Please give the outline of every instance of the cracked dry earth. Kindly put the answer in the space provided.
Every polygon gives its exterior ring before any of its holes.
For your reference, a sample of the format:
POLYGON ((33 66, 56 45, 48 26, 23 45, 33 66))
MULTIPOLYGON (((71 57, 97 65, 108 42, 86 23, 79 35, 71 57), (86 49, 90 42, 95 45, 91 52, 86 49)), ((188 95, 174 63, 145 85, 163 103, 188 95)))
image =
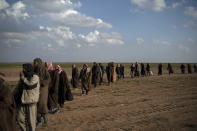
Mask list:
POLYGON ((177 131, 182 130, 188 131, 197 130, 197 74, 188 75, 188 74, 183 75, 178 74, 170 76, 166 75, 162 76, 158 76, 135 78, 134 79, 128 78, 123 79, 125 80, 120 80, 114 83, 109 86, 105 83, 92 90, 88 95, 81 96, 81 90, 79 89, 72 90, 75 100, 70 102, 65 102, 64 108, 61 108, 59 113, 54 115, 50 114, 48 115, 49 119, 48 128, 38 129, 36 130, 41 131, 54 131, 52 130, 59 131, 104 131, 108 130, 113 131, 120 131, 143 130, 149 131, 162 130, 173 130, 177 131))

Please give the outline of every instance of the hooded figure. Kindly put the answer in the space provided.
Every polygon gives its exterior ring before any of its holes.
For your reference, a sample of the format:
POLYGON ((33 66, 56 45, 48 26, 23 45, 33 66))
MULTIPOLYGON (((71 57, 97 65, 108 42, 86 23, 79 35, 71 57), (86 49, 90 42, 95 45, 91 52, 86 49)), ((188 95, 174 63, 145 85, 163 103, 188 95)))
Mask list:
POLYGON ((94 86, 95 87, 96 87, 99 80, 100 68, 96 62, 93 63, 92 72, 92 83, 94 86))
POLYGON ((53 114, 57 112, 58 110, 58 95, 59 79, 59 75, 57 71, 55 71, 51 62, 46 62, 45 65, 46 69, 47 68, 50 75, 51 81, 49 85, 48 92, 49 92, 48 97, 48 106, 50 113, 54 113, 53 114))
POLYGON ((77 88, 78 87, 79 77, 79 73, 78 69, 74 63, 72 66, 72 76, 71 83, 73 88, 77 88))
POLYGON ((89 69, 87 64, 84 64, 82 70, 81 68, 79 79, 81 79, 81 83, 82 87, 81 86, 82 92, 82 94, 84 94, 86 90, 86 95, 88 95, 89 90, 90 92, 91 86, 91 81, 92 73, 90 67, 89 69))
POLYGON ((16 111, 15 113, 16 108, 14 98, 12 93, 10 89, 4 85, 4 83, 5 75, 2 73, 0 73, 0 120, 1 118, 0 125, 0 130, 3 131, 16 131, 16 111))
POLYGON ((99 85, 101 85, 103 81, 104 71, 105 73, 104 66, 100 63, 99 62, 100 72, 100 78, 99 85))
POLYGON ((135 67, 133 63, 132 63, 130 67, 130 70, 131 78, 135 77, 134 76, 135 67))
POLYGON ((188 64, 188 73, 191 74, 192 74, 192 71, 191 66, 192 65, 188 64))
POLYGON ((162 65, 161 62, 158 66, 158 75, 162 75, 162 65))
POLYGON ((116 68, 117 80, 121 79, 120 78, 120 64, 117 64, 116 68))
POLYGON ((169 62, 168 65, 167 69, 169 73, 170 74, 168 75, 173 74, 173 70, 171 64, 169 62))
POLYGON ((120 78, 124 78, 124 65, 122 64, 120 64, 120 78))
POLYGON ((39 76, 40 80, 40 96, 38 104, 37 122, 37 127, 41 127, 42 125, 41 118, 45 119, 44 120, 44 125, 42 126, 47 126, 48 118, 47 120, 48 107, 47 109, 48 93, 48 89, 50 81, 50 75, 47 69, 43 64, 42 66, 42 60, 40 58, 36 58, 35 60, 34 58, 34 73, 39 76))
POLYGON ((40 81, 38 76, 34 74, 33 66, 31 64, 27 63, 28 64, 23 64, 23 71, 24 72, 20 73, 20 80, 18 85, 15 89, 14 91, 14 95, 19 97, 14 97, 17 98, 18 98, 17 107, 17 121, 20 127, 20 129, 26 131, 26 130, 35 131, 36 125, 37 107, 37 103, 39 100, 40 81))
POLYGON ((108 63, 108 65, 106 67, 106 72, 109 85, 111 81, 112 83, 113 81, 113 75, 114 69, 113 71, 112 63, 108 63))
POLYGON ((146 68, 147 75, 150 76, 150 67, 149 63, 147 63, 146 68))
POLYGON ((197 67, 195 63, 194 66, 194 72, 197 73, 197 67))
POLYGON ((139 77, 140 73, 139 75, 139 65, 137 61, 135 64, 135 71, 134 75, 135 77, 139 77))
POLYGON ((184 74, 185 72, 185 65, 183 64, 181 64, 180 69, 181 69, 181 73, 184 74))
POLYGON ((145 68, 143 63, 141 63, 141 76, 145 76, 145 68))

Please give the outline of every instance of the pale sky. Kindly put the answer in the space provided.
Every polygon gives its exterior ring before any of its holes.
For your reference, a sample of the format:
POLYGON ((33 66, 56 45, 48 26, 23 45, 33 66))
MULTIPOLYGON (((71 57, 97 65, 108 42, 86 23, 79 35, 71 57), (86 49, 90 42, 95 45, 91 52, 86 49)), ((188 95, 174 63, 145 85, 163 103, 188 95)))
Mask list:
POLYGON ((20 0, 0 0, 0 62, 28 62, 33 61, 34 58, 39 57, 45 61, 60 62, 90 62, 94 61, 103 62, 115 61, 116 62, 133 62, 137 61, 142 62, 197 62, 197 0, 79 0, 20 0))

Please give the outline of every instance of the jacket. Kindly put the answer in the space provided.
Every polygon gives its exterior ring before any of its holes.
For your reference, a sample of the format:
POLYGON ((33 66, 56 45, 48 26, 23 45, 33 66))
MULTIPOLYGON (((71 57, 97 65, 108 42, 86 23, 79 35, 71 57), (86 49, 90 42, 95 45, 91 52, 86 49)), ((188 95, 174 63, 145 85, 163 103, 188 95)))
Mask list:
POLYGON ((30 81, 28 80, 26 79, 28 78, 22 78, 23 88, 23 90, 21 100, 22 104, 28 104, 37 103, 39 100, 39 96, 40 84, 39 80, 40 81, 38 76, 37 75, 33 75, 33 76, 30 81))

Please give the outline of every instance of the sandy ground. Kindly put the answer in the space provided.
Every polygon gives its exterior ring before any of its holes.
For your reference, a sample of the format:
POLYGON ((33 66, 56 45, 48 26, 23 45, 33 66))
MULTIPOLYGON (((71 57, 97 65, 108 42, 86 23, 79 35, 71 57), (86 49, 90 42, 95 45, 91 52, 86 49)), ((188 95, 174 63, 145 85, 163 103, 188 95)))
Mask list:
POLYGON ((61 108, 59 113, 54 115, 49 114, 49 119, 48 128, 38 129, 38 131, 54 131, 98 131, 103 130, 120 131, 143 130, 174 130, 178 131, 180 130, 184 130, 188 131, 197 130, 197 74, 187 75, 189 74, 184 75, 176 74, 178 75, 167 76, 169 75, 160 76, 156 76, 140 78, 130 79, 132 78, 126 78, 110 85, 105 84, 94 89, 87 95, 81 96, 81 89, 76 89, 72 91, 75 97, 74 101, 69 102, 65 102, 64 108, 61 108))

